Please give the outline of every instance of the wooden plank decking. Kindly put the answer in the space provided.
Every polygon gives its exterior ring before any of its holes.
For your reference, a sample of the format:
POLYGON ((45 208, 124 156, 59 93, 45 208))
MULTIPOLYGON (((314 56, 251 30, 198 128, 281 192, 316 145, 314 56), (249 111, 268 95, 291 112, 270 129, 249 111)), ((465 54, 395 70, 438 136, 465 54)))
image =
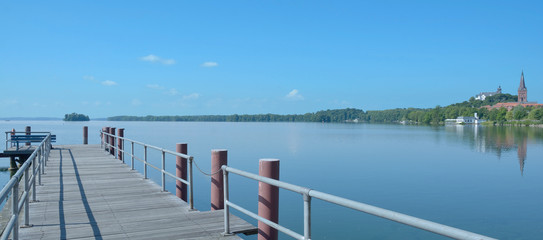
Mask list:
MULTIPOLYGON (((46 174, 42 176, 42 185, 36 188, 38 202, 30 203, 30 220, 32 227, 20 229, 20 239, 240 239, 236 236, 222 236, 223 228, 223 211, 203 212, 189 210, 188 204, 168 192, 162 192, 160 187, 151 181, 142 179, 142 175, 132 170, 95 145, 66 145, 56 147, 52 150, 46 169, 46 174)), ((231 216, 231 228, 233 232, 254 231, 255 227, 235 216, 231 216)))

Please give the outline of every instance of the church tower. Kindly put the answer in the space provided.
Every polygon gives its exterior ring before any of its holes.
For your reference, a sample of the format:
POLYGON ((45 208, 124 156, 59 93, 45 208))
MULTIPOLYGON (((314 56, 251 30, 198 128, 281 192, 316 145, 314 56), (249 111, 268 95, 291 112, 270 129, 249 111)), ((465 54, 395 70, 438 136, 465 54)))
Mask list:
POLYGON ((525 85, 524 77, 523 72, 521 74, 520 85, 518 89, 518 102, 521 103, 527 102, 527 89, 525 85))

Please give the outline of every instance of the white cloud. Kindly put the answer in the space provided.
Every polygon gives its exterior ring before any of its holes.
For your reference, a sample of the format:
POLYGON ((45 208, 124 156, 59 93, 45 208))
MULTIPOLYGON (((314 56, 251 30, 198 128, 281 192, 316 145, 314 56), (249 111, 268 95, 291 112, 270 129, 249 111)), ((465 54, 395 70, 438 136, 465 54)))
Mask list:
POLYGON ((146 85, 147 88, 159 90, 163 90, 165 89, 164 87, 157 84, 150 84, 146 85))
POLYGON ((142 103, 140 100, 136 99, 132 99, 131 104, 134 106, 140 106, 142 103))
POLYGON ((145 56, 140 58, 140 60, 148 62, 159 63, 161 63, 166 65, 170 65, 175 64, 175 60, 173 59, 165 59, 155 55, 151 54, 147 56, 145 56))
POLYGON ((166 93, 169 95, 170 95, 174 96, 178 94, 178 91, 174 88, 169 89, 166 93))
POLYGON ((118 85, 116 82, 109 80, 105 80, 107 81, 102 81, 101 84, 107 86, 111 86, 118 85))
POLYGON ((288 93, 285 97, 287 100, 297 101, 298 100, 304 100, 304 98, 299 92, 297 89, 293 89, 292 91, 288 93))
POLYGON ((198 99, 200 96, 201 95, 197 93, 193 93, 188 95, 183 96, 183 100, 191 100, 198 99))
POLYGON ((166 65, 171 65, 175 64, 175 60, 173 59, 163 59, 161 62, 166 65))
POLYGON ((200 66, 205 67, 217 67, 218 65, 218 63, 216 62, 205 62, 200 66))
POLYGON ((91 81, 94 81, 95 80, 94 76, 86 75, 82 77, 84 78, 83 79, 91 81))

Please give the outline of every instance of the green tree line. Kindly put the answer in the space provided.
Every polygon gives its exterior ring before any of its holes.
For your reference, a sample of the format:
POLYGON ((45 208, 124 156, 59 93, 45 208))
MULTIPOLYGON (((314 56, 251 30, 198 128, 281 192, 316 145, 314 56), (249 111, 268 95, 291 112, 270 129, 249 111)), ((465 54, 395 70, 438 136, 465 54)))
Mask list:
POLYGON ((433 108, 424 109, 420 108, 402 108, 364 112, 363 110, 351 108, 319 111, 314 113, 281 115, 277 114, 211 115, 185 116, 121 116, 109 117, 108 120, 113 121, 206 121, 229 122, 372 122, 381 123, 404 122, 419 124, 440 124, 444 123, 445 119, 454 119, 460 116, 474 116, 474 112, 478 114, 479 118, 500 123, 510 120, 523 120, 527 119, 540 121, 543 120, 543 108, 537 108, 517 106, 512 111, 502 108, 489 110, 482 106, 493 105, 500 102, 517 102, 517 96, 508 94, 498 94, 493 96, 487 97, 484 101, 476 100, 473 97, 468 101, 452 104, 445 107, 437 106, 433 108))

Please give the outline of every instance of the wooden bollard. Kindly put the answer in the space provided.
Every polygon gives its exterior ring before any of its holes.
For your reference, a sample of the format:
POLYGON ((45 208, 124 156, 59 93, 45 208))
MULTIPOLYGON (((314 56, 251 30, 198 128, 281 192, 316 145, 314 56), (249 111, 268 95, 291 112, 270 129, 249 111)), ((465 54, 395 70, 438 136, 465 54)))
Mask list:
MULTIPOLYGON (((176 176, 182 179, 187 180, 187 159, 182 157, 176 156, 176 176)), ((187 202, 187 185, 178 180, 176 180, 176 196, 183 200, 183 201, 187 202)), ((177 143, 176 146, 176 152, 184 154, 187 154, 188 151, 188 147, 186 143, 177 143)))
MULTIPOLYGON (((31 135, 31 126, 26 126, 25 131, 25 135, 31 135)), ((31 145, 31 142, 26 142, 25 145, 27 146, 31 145)))
POLYGON ((110 140, 109 141, 111 146, 109 151, 111 155, 115 155, 115 136, 114 138, 116 128, 112 127, 110 127, 110 131, 109 133, 113 136, 110 136, 110 140))
POLYGON ((224 209, 224 190, 223 175, 220 171, 222 165, 227 165, 227 150, 221 149, 219 150, 212 150, 211 155, 211 173, 217 173, 211 176, 211 210, 217 210, 224 209))
MULTIPOLYGON (((259 181, 258 215, 273 222, 278 223, 279 207, 279 188, 259 181)), ((260 159, 259 164, 259 175, 261 176, 279 180, 279 159, 260 159)), ((278 240, 278 231, 272 227, 260 221, 258 223, 258 240, 278 240)))
MULTIPOLYGON (((124 140, 119 138, 118 139, 117 143, 118 147, 118 159, 122 161, 124 161, 123 154, 123 144, 124 140)), ((124 128, 119 128, 117 131, 119 137, 124 137, 124 128)))
POLYGON ((83 144, 86 145, 88 144, 88 126, 84 126, 83 129, 83 144))
MULTIPOLYGON (((108 145, 110 141, 109 142, 110 137, 109 136, 104 134, 103 136, 104 140, 104 146, 106 147, 104 147, 106 151, 109 151, 110 147, 108 145)), ((110 127, 105 127, 103 128, 105 133, 109 133, 110 131, 110 127)))

